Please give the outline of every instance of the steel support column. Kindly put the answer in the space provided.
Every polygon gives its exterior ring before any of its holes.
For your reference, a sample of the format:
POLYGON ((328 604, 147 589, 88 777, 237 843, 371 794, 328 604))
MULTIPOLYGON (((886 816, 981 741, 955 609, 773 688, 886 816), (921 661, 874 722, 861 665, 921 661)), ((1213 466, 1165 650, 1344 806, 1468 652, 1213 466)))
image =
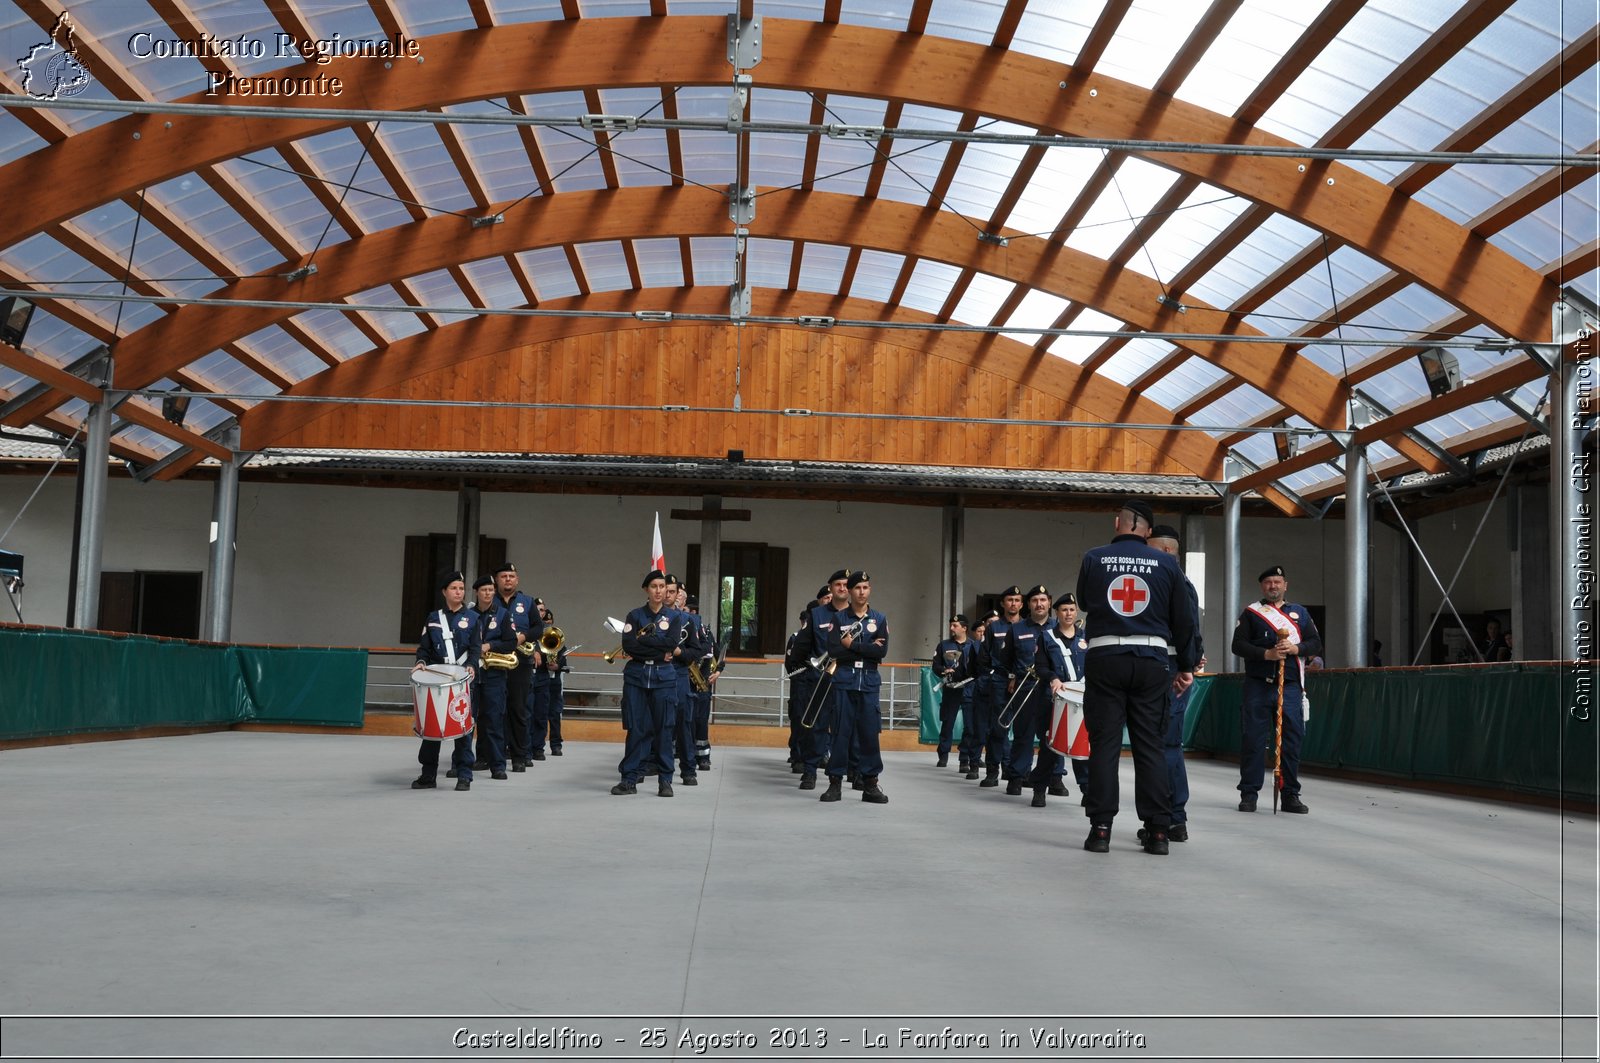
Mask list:
POLYGON ((962 572, 964 561, 964 508, 957 502, 943 506, 941 566, 941 602, 945 611, 941 621, 958 612, 964 611, 964 590, 962 572))
POLYGON ((456 567, 463 575, 468 588, 467 603, 472 604, 475 599, 471 588, 478 575, 481 516, 481 497, 479 488, 463 483, 458 487, 458 501, 454 557, 456 567))
MULTIPOLYGON (((78 471, 83 487, 77 546, 77 566, 75 574, 74 626, 80 629, 94 629, 98 624, 102 562, 103 536, 107 487, 112 398, 108 395, 88 409, 85 420, 85 437, 78 471)), ((110 376, 109 360, 106 375, 110 376)))
MULTIPOLYGON (((1240 613, 1241 571, 1241 529, 1242 495, 1226 488, 1223 495, 1223 533, 1224 559, 1223 596, 1223 630, 1224 646, 1218 647, 1213 666, 1216 671, 1239 671, 1242 665, 1227 646, 1231 636, 1231 626, 1240 613)), ((1242 466, 1232 459, 1224 459, 1224 480, 1229 483, 1243 474, 1242 466)))
POLYGON ((711 629, 715 630, 720 639, 727 633, 721 631, 720 608, 721 582, 720 564, 721 556, 721 509, 722 497, 718 495, 702 496, 702 516, 700 536, 700 565, 698 595, 700 614, 711 629))
POLYGON ((230 460, 222 464, 214 491, 212 520, 210 530, 210 550, 208 571, 205 638, 215 642, 229 642, 231 637, 231 617, 234 579, 239 481, 239 471, 245 459, 239 452, 240 430, 235 423, 224 437, 223 442, 234 454, 230 460))
MULTIPOLYGON (((1366 666, 1370 644, 1368 605, 1369 569, 1369 531, 1370 509, 1368 502, 1367 465, 1365 449, 1352 435, 1346 449, 1345 532, 1345 620, 1346 638, 1340 641, 1344 651, 1336 664, 1357 669, 1366 666)), ((1331 665, 1335 660, 1325 645, 1326 658, 1331 665)))

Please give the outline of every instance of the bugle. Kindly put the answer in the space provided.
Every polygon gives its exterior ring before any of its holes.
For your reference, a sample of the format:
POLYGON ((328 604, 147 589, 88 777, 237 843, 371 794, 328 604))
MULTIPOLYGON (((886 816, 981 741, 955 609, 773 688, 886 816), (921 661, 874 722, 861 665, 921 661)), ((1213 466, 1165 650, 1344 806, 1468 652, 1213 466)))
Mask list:
POLYGON ((489 669, 508 670, 515 669, 519 663, 518 655, 514 652, 501 653, 485 650, 482 655, 481 662, 482 667, 489 669))
MULTIPOLYGON (((624 623, 614 618, 608 617, 603 625, 608 631, 619 635, 623 633, 624 623)), ((623 651, 623 645, 619 644, 616 648, 603 654, 603 658, 607 664, 612 664, 623 651)))

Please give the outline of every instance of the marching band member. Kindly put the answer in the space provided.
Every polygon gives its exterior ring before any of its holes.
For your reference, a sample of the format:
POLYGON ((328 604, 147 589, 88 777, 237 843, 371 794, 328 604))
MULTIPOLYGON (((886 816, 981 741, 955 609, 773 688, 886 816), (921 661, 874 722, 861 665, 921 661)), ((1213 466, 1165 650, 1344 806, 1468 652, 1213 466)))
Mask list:
MULTIPOLYGON (((1184 842, 1188 840, 1186 806, 1189 794, 1183 751, 1183 735, 1186 712, 1193 686, 1178 692, 1175 683, 1164 740, 1164 752, 1172 794, 1172 822, 1168 832, 1169 841, 1184 842)), ((1180 556, 1180 533, 1170 525, 1155 525, 1148 541, 1149 545, 1178 560, 1180 556)), ((1197 623, 1193 637, 1192 657, 1197 661, 1197 668, 1203 668, 1205 655, 1201 631, 1197 623)), ((1192 610, 1197 618, 1200 614, 1198 593, 1186 575, 1184 581, 1192 610)), ((1169 663, 1176 679, 1176 649, 1169 646, 1169 663)))
POLYGON ((701 691, 691 690, 690 698, 693 709, 693 733, 696 770, 709 770, 711 746, 709 740, 709 727, 714 689, 720 673, 720 664, 717 653, 718 643, 714 633, 700 613, 697 596, 689 593, 684 606, 694 619, 700 644, 705 649, 699 664, 708 689, 701 691))
POLYGON ((672 611, 680 624, 680 651, 673 661, 677 676, 675 707, 676 729, 674 739, 682 784, 688 786, 697 786, 697 761, 695 756, 693 691, 689 667, 705 653, 698 618, 687 611, 687 591, 675 575, 668 574, 667 579, 667 592, 664 602, 672 611))
MULTIPOLYGON (((521 657, 516 668, 509 671, 507 685, 507 743, 512 772, 524 772, 530 762, 531 748, 531 719, 530 690, 533 665, 529 657, 521 657)), ((533 600, 518 589, 520 578, 515 565, 505 561, 494 572, 499 603, 511 618, 518 648, 532 638, 536 615, 533 600)))
POLYGON ((974 728, 971 716, 972 679, 971 668, 973 647, 968 635, 968 618, 958 611, 948 622, 949 637, 937 644, 931 669, 941 682, 940 729, 937 750, 936 767, 947 767, 956 717, 959 712, 963 721, 963 735, 958 752, 959 771, 966 773, 969 769, 974 728))
MULTIPOLYGON (((554 682, 550 663, 544 660, 544 654, 536 653, 531 656, 532 663, 529 684, 529 757, 533 762, 546 760, 545 748, 554 682)), ((537 645, 548 624, 548 612, 542 598, 535 598, 533 602, 534 618, 530 626, 529 639, 537 645)))
MULTIPOLYGON (((986 649, 991 668, 989 730, 986 736, 986 776, 980 786, 995 787, 1003 775, 1008 784, 1007 792, 1012 793, 1009 763, 1011 746, 1007 739, 1007 728, 999 723, 999 717, 1013 689, 1011 685, 1011 647, 1010 628, 1021 618, 1022 594, 1020 586, 1012 585, 1003 591, 1001 597, 1002 615, 990 620, 986 638, 986 649)), ((1020 795, 1020 782, 1013 793, 1020 795)))
POLYGON ((1281 807, 1284 812, 1302 814, 1310 811, 1302 801, 1297 767, 1306 724, 1303 716, 1304 658, 1322 653, 1322 639, 1306 607, 1286 600, 1288 583, 1282 566, 1272 566, 1258 577, 1263 597, 1242 611, 1232 637, 1232 652, 1245 663, 1239 811, 1254 812, 1264 777, 1264 749, 1273 742, 1280 685, 1282 690, 1281 807))
POLYGON ((677 679, 675 660, 682 655, 682 617, 665 605, 667 575, 659 570, 651 570, 642 583, 647 595, 645 604, 629 612, 623 626, 622 645, 628 661, 624 669, 622 720, 626 734, 624 758, 619 764, 620 782, 610 790, 613 795, 636 794, 638 782, 649 772, 658 774, 658 796, 672 797, 673 749, 677 679))
MULTIPOLYGON (((1006 752, 1003 743, 991 746, 990 740, 995 731, 992 696, 996 678, 993 674, 987 644, 987 629, 991 621, 1000 615, 992 608, 972 629, 973 656, 970 667, 976 678, 971 686, 975 688, 972 696, 973 716, 973 734, 976 745, 966 778, 970 780, 977 779, 980 767, 986 765, 997 766, 1006 752)), ((998 784, 997 768, 979 786, 993 786, 998 784)))
POLYGON ((835 728, 828 767, 829 787, 820 799, 825 802, 841 801, 842 781, 848 766, 852 742, 859 735, 863 802, 882 804, 889 800, 877 783, 883 766, 879 745, 881 726, 879 662, 885 658, 889 633, 885 615, 870 608, 871 581, 867 572, 859 570, 847 576, 849 607, 835 615, 827 645, 837 664, 833 679, 835 728))
MULTIPOLYGON (((485 666, 477 669, 473 687, 473 703, 476 753, 473 771, 489 770, 494 780, 506 780, 505 734, 507 670, 485 666)), ((493 579, 483 575, 473 585, 480 642, 485 653, 509 654, 516 651, 515 631, 505 611, 499 606, 493 579)), ((456 768, 446 772, 447 777, 457 777, 456 768)))
POLYGON ((804 732, 800 720, 813 689, 813 682, 801 642, 804 633, 809 646, 808 626, 811 607, 831 598, 825 585, 818 593, 814 602, 801 609, 798 615, 800 626, 787 637, 785 651, 785 674, 789 681, 788 715, 789 723, 789 763, 792 774, 801 774, 804 770, 804 732))
POLYGON ((1061 757, 1048 743, 1052 709, 1052 681, 1066 671, 1064 662, 1052 667, 1050 652, 1055 646, 1049 635, 1052 609, 1050 594, 1042 584, 1029 589, 1026 598, 1029 613, 1010 627, 1012 646, 1011 676, 1014 689, 1013 697, 1023 699, 1013 722, 1012 779, 1007 788, 1007 794, 1020 794, 1025 780, 1034 790, 1031 807, 1046 807, 1046 793, 1054 789, 1059 797, 1067 794, 1057 775, 1061 757), (1038 743, 1036 764, 1034 747, 1038 743))
POLYGON ((1085 665, 1084 719, 1090 742, 1089 787, 1085 810, 1092 826, 1083 848, 1095 853, 1106 853, 1119 802, 1119 768, 1123 727, 1127 728, 1134 760, 1136 809, 1145 826, 1142 841, 1147 854, 1166 855, 1171 812, 1162 741, 1169 688, 1185 689, 1193 680, 1192 635, 1196 620, 1182 587, 1183 575, 1172 558, 1144 542, 1153 523, 1153 509, 1143 500, 1128 500, 1117 510, 1112 543, 1086 551, 1077 578, 1076 598, 1087 611, 1087 625, 1091 633, 1085 665), (1177 647, 1177 676, 1169 676, 1167 646, 1177 647))
POLYGON ((808 663, 829 651, 829 642, 838 612, 849 605, 848 572, 840 568, 829 577, 827 602, 812 607, 796 644, 796 649, 802 661, 807 663, 807 675, 810 690, 801 706, 801 719, 815 698, 822 700, 812 728, 805 729, 802 721, 802 778, 798 789, 815 790, 819 767, 829 761, 833 746, 834 698, 831 692, 834 677, 808 663), (825 684, 830 688, 819 692, 818 688, 825 684))
MULTIPOLYGON (((564 674, 572 670, 568 661, 569 650, 563 645, 554 656, 546 654, 545 666, 551 674, 548 707, 548 737, 551 756, 563 756, 563 744, 561 725, 564 708, 564 674)), ((555 621, 554 612, 541 604, 540 606, 547 624, 553 625, 555 621)))
MULTIPOLYGON (((466 591, 464 578, 458 571, 444 576, 439 584, 445 607, 430 615, 424 627, 417 650, 413 671, 432 665, 464 665, 473 677, 482 650, 475 615, 464 606, 466 591)), ((418 754, 421 773, 411 784, 412 789, 435 788, 441 742, 423 739, 418 754)), ((458 774, 455 790, 469 791, 472 777, 472 740, 469 733, 455 739, 452 764, 458 774)))
MULTIPOLYGON (((1049 632, 1071 664, 1071 680, 1078 681, 1083 679, 1088 644, 1087 636, 1079 620, 1078 605, 1074 595, 1069 592, 1061 595, 1054 603, 1057 624, 1049 632)), ((1087 799, 1088 766, 1086 761, 1072 760, 1071 765, 1085 803, 1087 799)), ((1052 788, 1051 795, 1066 796, 1065 792, 1058 794, 1052 788)), ((1064 775, 1064 770, 1057 774, 1064 775)))

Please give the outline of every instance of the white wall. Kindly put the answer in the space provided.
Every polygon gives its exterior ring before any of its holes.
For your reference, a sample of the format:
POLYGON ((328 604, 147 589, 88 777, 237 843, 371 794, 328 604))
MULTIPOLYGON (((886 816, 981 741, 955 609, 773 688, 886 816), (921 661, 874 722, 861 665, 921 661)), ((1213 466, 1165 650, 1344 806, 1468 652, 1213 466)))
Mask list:
MULTIPOLYGON (((240 642, 388 646, 396 643, 405 536, 454 531, 457 498, 454 492, 246 481, 241 485, 233 635, 240 642)), ((700 509, 701 497, 484 493, 481 534, 504 539, 529 592, 549 601, 572 642, 596 652, 612 645, 600 622, 642 601, 638 583, 648 561, 652 513, 660 512, 669 568, 683 574, 687 544, 699 541, 700 522, 670 520, 672 508, 700 509)), ((927 658, 945 629, 940 593, 941 510, 937 507, 812 500, 741 499, 727 494, 724 506, 751 510, 752 521, 723 524, 723 540, 764 542, 790 548, 787 623, 833 569, 864 566, 874 577, 874 604, 890 618, 892 659, 927 658)), ((1009 584, 1045 583, 1054 594, 1071 588, 1084 550, 1111 538, 1110 500, 1103 514, 969 509, 966 514, 964 606, 1009 584)), ((115 476, 109 486, 104 568, 206 571, 212 487, 206 483, 138 484, 115 476)), ((1286 568, 1294 601, 1327 607, 1330 646, 1337 648, 1344 625, 1344 525, 1338 520, 1247 518, 1242 523, 1242 602, 1255 595, 1255 573, 1274 563, 1286 568)), ((52 478, 3 544, 28 559, 24 611, 27 622, 57 626, 65 621, 74 486, 70 472, 52 478)), ((1396 584, 1410 546, 1396 531, 1374 523, 1371 570, 1376 590, 1372 634, 1385 643, 1386 661, 1404 664, 1406 590, 1396 584)), ((1464 572, 1454 599, 1463 613, 1508 605, 1504 518, 1497 509, 1464 572)), ((1222 663, 1233 620, 1222 615, 1221 517, 1206 517, 1205 637, 1214 666, 1222 663)), ((1483 509, 1481 504, 1422 520, 1420 536, 1434 566, 1448 580, 1483 509)), ((37 476, 0 476, 0 529, 7 525, 39 482, 37 476)), ((1438 598, 1422 575, 1414 634, 1419 637, 1438 598)), ((1157 520, 1177 524, 1177 514, 1158 511, 1157 520)))

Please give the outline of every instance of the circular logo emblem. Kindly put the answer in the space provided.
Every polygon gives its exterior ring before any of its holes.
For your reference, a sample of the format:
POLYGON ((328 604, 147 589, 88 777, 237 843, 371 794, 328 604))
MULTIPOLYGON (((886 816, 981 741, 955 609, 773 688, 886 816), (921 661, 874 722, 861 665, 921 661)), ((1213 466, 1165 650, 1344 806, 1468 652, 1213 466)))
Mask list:
POLYGON ((468 627, 468 620, 464 617, 458 621, 458 627, 464 629, 468 627))
POLYGON ((1150 595, 1148 585, 1140 576, 1129 574, 1114 576, 1107 593, 1108 603, 1112 609, 1120 615, 1133 616, 1141 614, 1148 606, 1150 595))
POLYGON ((866 629, 869 633, 877 631, 877 621, 869 620, 866 625, 866 629))
POLYGON ((663 631, 667 630, 670 626, 670 621, 664 617, 658 621, 658 628, 663 631))
POLYGON ((623 633, 631 633, 633 630, 633 625, 630 623, 625 623, 623 627, 623 633))
POLYGON ((524 604, 518 603, 516 606, 516 612, 521 613, 525 612, 524 604))

